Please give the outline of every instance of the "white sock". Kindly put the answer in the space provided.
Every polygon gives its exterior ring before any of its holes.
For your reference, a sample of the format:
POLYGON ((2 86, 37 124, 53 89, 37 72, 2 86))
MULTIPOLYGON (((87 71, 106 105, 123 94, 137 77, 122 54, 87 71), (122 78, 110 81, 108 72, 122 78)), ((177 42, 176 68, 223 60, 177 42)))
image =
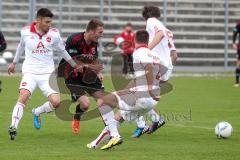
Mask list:
POLYGON ((111 137, 120 137, 120 135, 118 131, 119 123, 117 120, 113 119, 112 123, 109 124, 109 129, 111 137))
POLYGON ((95 140, 91 142, 91 146, 94 146, 96 148, 104 141, 110 138, 110 132, 108 128, 108 126, 106 126, 100 134, 95 140))
POLYGON ((36 108, 35 107, 34 113, 37 117, 38 116, 43 113, 48 113, 53 111, 54 109, 54 108, 49 101, 47 103, 46 101, 43 105, 36 108))
POLYGON ((152 122, 158 122, 160 119, 160 117, 158 113, 153 109, 151 110, 147 113, 150 118, 151 118, 152 122))
POLYGON ((100 106, 99 109, 100 112, 105 123, 109 128, 110 133, 111 137, 120 137, 118 130, 118 128, 119 122, 114 119, 114 113, 111 107, 106 105, 102 105, 104 106, 100 106))
POLYGON ((18 125, 23 115, 23 112, 25 105, 19 102, 17 102, 13 110, 12 115, 12 121, 11 126, 17 129, 18 127, 18 125))
POLYGON ((145 120, 143 116, 140 117, 136 119, 137 127, 140 128, 144 128, 146 124, 145 120))

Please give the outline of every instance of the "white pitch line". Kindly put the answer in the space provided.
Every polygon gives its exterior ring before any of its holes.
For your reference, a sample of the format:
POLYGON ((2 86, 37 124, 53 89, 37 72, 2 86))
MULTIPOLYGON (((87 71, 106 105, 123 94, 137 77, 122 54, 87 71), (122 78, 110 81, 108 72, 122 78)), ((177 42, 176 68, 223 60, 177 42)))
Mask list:
POLYGON ((209 130, 213 130, 213 128, 201 126, 189 126, 182 124, 166 124, 170 126, 181 127, 192 128, 205 129, 209 130))

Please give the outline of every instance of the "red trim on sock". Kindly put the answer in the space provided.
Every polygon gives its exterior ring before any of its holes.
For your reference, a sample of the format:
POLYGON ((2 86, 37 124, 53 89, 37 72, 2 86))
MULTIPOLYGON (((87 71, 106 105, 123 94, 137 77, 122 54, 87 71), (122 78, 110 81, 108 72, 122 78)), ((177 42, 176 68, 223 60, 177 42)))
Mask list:
POLYGON ((109 133, 108 129, 100 138, 96 143, 97 146, 102 140, 105 136, 109 134, 109 133))

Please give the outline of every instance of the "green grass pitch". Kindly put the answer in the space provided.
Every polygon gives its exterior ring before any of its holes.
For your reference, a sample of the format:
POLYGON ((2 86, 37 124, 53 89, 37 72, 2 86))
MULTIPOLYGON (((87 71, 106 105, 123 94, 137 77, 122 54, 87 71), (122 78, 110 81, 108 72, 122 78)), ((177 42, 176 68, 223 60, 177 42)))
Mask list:
MULTIPOLYGON (((81 123, 81 131, 80 135, 74 135, 71 133, 70 122, 59 120, 54 113, 42 115, 42 128, 38 130, 33 129, 33 119, 31 113, 32 108, 42 104, 46 101, 40 91, 36 91, 32 96, 24 112, 24 116, 19 126, 17 137, 15 141, 10 141, 8 135, 7 130, 11 121, 11 113, 16 101, 20 77, 1 77, 3 90, 0 94, 0 160, 9 160, 13 159, 24 160, 32 159, 37 160, 66 160, 70 159, 87 160, 105 160, 109 159, 114 160, 144 160, 148 159, 159 160, 203 160, 235 160, 240 159, 240 88, 233 87, 233 77, 173 77, 171 81, 175 89, 168 94, 163 96, 157 108, 165 117, 167 121, 166 125, 152 135, 144 135, 139 139, 134 139, 130 137, 136 125, 132 123, 125 123, 121 125, 120 132, 124 140, 123 144, 107 151, 95 150, 90 150, 86 148, 86 144, 95 138, 103 128, 103 123, 99 118, 81 123), (228 139, 217 139, 214 133, 214 128, 216 124, 223 120, 229 122, 233 127, 233 135, 228 139)), ((110 78, 106 78, 105 83, 105 87, 108 91, 112 90, 110 78)))

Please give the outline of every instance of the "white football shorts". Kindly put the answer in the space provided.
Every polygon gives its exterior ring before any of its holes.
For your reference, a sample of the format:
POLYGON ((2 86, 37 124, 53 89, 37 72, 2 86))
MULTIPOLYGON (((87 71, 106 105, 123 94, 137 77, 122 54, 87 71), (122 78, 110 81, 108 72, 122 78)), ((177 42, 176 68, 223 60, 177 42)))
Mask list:
POLYGON ((171 67, 171 69, 169 68, 166 73, 161 76, 160 79, 162 81, 168 81, 170 78, 172 74, 173 70, 171 67))
POLYGON ((143 115, 148 112, 156 106, 158 102, 152 99, 152 97, 137 98, 134 92, 127 92, 124 94, 118 92, 114 92, 114 94, 116 97, 118 101, 118 105, 122 116, 125 121, 132 121, 143 115))
MULTIPOLYGON (((43 95, 47 97, 51 95, 51 94, 58 93, 58 91, 56 91, 51 88, 50 82, 49 78, 50 79, 51 74, 44 74, 38 75, 29 73, 25 73, 22 78, 19 89, 24 89, 28 90, 32 94, 36 88, 37 87, 42 91, 43 95)), ((51 78, 51 83, 57 83, 55 78, 53 81, 51 78)))

